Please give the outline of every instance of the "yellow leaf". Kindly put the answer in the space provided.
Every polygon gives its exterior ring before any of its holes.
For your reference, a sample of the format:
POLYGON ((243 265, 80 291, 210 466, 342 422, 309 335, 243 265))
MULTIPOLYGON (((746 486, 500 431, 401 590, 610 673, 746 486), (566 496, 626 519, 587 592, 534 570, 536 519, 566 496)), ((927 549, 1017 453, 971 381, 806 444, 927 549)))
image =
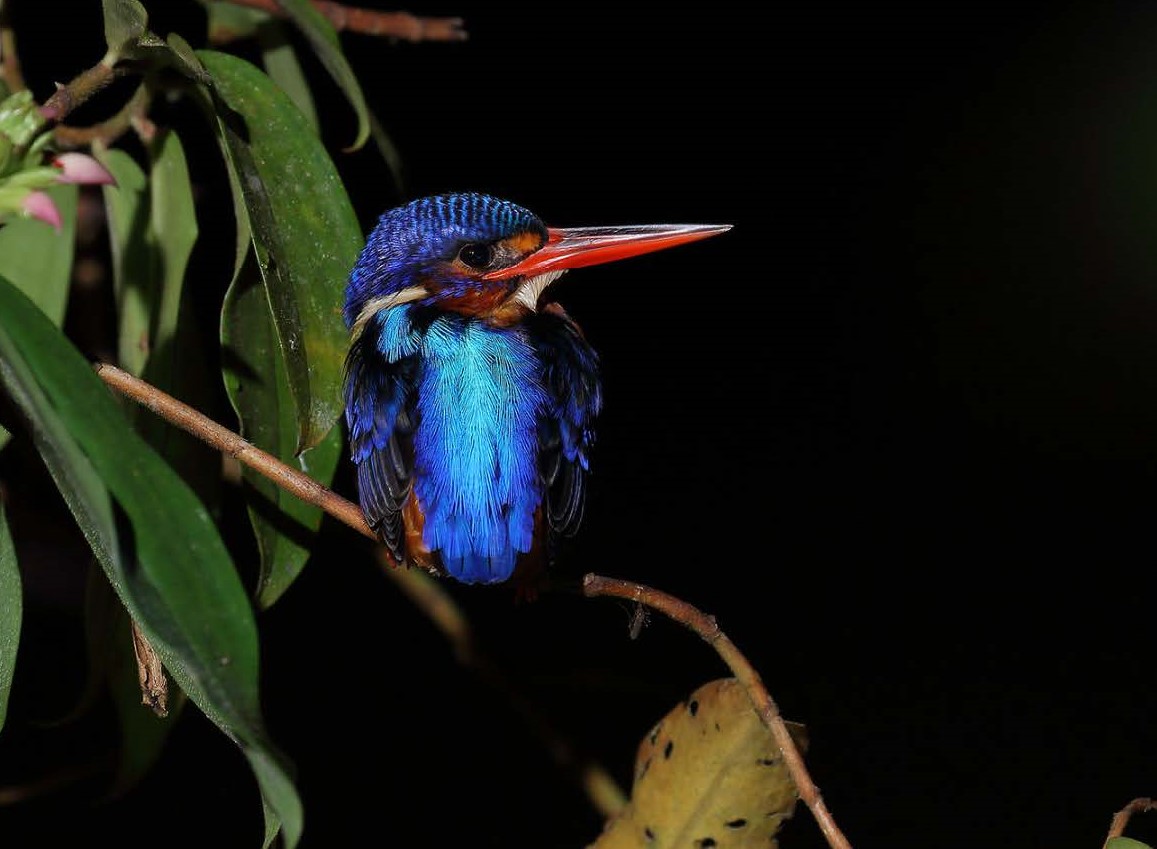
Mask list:
MULTIPOLYGON (((776 847, 775 836, 784 820, 792 816, 797 796, 774 739, 752 707, 741 684, 735 679, 720 679, 704 685, 662 719, 639 745, 631 801, 606 827, 591 849, 663 849, 677 847, 700 849, 734 849, 738 847, 776 847)), ((797 745, 804 746, 803 726, 787 724, 797 745)))

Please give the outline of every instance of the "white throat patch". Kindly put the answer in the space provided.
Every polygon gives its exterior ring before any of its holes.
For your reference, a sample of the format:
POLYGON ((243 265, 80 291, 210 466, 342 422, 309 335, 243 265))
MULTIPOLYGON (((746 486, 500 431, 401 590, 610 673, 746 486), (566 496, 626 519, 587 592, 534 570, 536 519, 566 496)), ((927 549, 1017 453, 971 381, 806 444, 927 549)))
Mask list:
POLYGON ((566 268, 545 273, 525 280, 517 289, 512 300, 532 311, 536 311, 539 298, 546 288, 565 273, 566 268))

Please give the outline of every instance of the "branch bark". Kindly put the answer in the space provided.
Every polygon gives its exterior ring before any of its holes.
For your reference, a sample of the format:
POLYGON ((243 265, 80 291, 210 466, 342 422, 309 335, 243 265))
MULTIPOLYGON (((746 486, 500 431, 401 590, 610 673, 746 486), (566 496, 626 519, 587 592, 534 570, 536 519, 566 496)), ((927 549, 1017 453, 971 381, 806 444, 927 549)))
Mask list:
MULTIPOLYGON (((395 38, 412 42, 433 41, 461 41, 467 38, 462 19, 458 17, 419 17, 406 12, 386 12, 350 6, 330 0, 313 0, 313 5, 337 30, 382 37, 395 38)), ((226 0, 232 4, 260 10, 279 17, 285 17, 285 12, 275 0, 226 0)))
POLYGON ((1133 814, 1157 810, 1157 801, 1143 797, 1134 799, 1114 815, 1104 844, 1105 848, 1112 839, 1123 836, 1126 827, 1133 814))
POLYGON ((812 812, 821 830, 832 849, 851 849, 851 845, 836 824, 817 787, 812 780, 777 706, 766 689, 757 671, 719 627, 715 619, 682 600, 656 589, 640 584, 601 576, 592 573, 583 577, 583 593, 589 597, 606 596, 627 599, 658 610, 696 633, 713 647, 745 688, 755 710, 770 730, 783 755, 785 764, 801 798, 812 812))
MULTIPOLYGON (((583 579, 583 593, 589 597, 608 596, 626 599, 656 609, 698 634, 715 649, 747 691, 755 710, 773 734, 801 798, 807 804, 832 849, 851 849, 851 845, 836 824, 812 779, 778 709, 754 667, 721 630, 715 620, 688 603, 659 590, 636 583, 589 574, 583 579)), ((94 366, 99 376, 111 387, 142 404, 171 423, 258 471, 292 494, 316 506, 363 535, 376 540, 359 507, 155 387, 111 365, 101 363, 94 366)), ((398 568, 392 559, 387 559, 388 573, 445 634, 461 660, 486 673, 486 664, 477 656, 464 618, 452 600, 431 580, 409 580, 411 570, 398 568)), ((599 800, 594 794, 605 790, 603 776, 596 774, 587 786, 596 807, 615 804, 599 800)))
MULTIPOLYGON (((429 575, 416 569, 400 568, 383 545, 377 550, 386 574, 447 638, 458 661, 503 694, 547 748, 555 762, 581 786, 595 809, 608 818, 618 813, 626 803, 625 795, 603 766, 578 755, 572 746, 533 705, 532 701, 516 689, 501 671, 477 646, 468 620, 451 596, 429 575)), ((112 365, 100 363, 95 366, 98 375, 110 386, 178 427, 263 474, 294 495, 314 505, 366 537, 378 541, 359 507, 157 388, 112 365)), ((148 693, 142 677, 142 693, 148 693)))

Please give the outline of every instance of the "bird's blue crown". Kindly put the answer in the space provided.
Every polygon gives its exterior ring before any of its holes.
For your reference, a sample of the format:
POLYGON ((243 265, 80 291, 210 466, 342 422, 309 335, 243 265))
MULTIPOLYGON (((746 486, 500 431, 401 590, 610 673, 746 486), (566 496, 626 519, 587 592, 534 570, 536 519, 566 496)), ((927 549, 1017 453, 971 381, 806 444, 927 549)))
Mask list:
POLYGON ((540 232, 545 239, 546 228, 540 219, 528 210, 516 204, 480 193, 452 193, 422 198, 384 212, 371 233, 351 273, 347 287, 344 313, 347 326, 352 325, 364 304, 372 298, 383 297, 421 283, 426 275, 437 275, 454 256, 461 245, 470 242, 493 242, 524 231, 540 232))

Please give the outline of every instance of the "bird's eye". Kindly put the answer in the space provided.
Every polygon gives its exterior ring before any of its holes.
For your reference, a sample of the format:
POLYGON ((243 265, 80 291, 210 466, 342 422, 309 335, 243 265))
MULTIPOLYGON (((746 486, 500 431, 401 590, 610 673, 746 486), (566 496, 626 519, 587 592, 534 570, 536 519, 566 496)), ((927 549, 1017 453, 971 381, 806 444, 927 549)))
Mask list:
POLYGON ((458 257, 461 262, 470 268, 479 269, 485 268, 491 263, 493 256, 493 249, 491 245, 482 243, 472 243, 464 245, 459 251, 458 257))

